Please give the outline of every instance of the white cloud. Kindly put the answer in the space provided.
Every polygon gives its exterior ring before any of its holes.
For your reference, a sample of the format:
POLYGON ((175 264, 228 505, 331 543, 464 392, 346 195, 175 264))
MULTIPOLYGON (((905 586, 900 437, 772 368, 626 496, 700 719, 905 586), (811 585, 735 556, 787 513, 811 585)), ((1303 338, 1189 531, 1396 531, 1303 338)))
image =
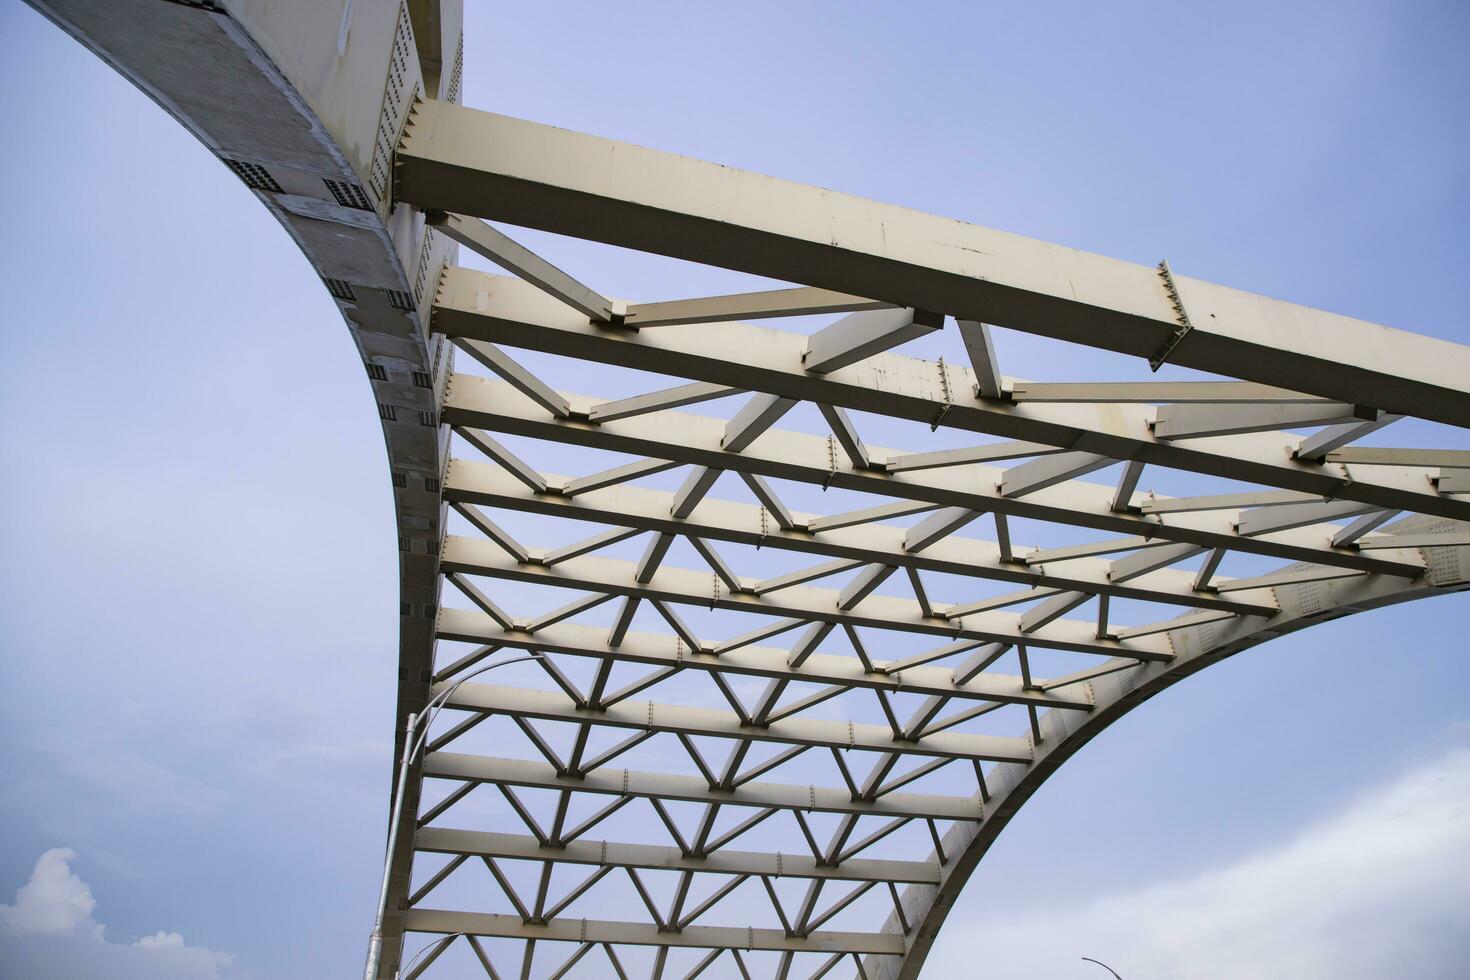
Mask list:
POLYGON ((102 927, 90 919, 96 903, 88 886, 70 870, 69 864, 76 856, 72 849, 54 848, 43 853, 37 861, 28 882, 17 890, 15 905, 0 905, 0 919, 10 932, 20 935, 70 936, 80 932, 100 937, 102 927))
POLYGON ((1252 980, 1283 977, 1351 980, 1387 977, 1452 978, 1470 976, 1470 815, 1470 748, 1458 748, 1401 776, 1288 841, 1230 865, 1181 879, 1130 889, 1083 904, 1042 907, 1012 916, 961 921, 962 909, 951 915, 926 971, 938 976, 973 975, 979 965, 987 976, 1045 978, 1107 977, 1101 969, 1081 962, 1082 955, 1100 958, 1128 980, 1252 980))
POLYGON ((0 946, 0 976, 62 976, 84 980, 95 977, 122 980, 218 980, 232 961, 230 954, 186 945, 180 933, 161 931, 141 938, 131 945, 108 942, 103 935, 104 927, 91 917, 96 903, 89 886, 72 871, 70 863, 77 855, 69 848, 55 848, 41 854, 28 881, 17 890, 15 905, 0 905, 0 932, 7 934, 0 946))

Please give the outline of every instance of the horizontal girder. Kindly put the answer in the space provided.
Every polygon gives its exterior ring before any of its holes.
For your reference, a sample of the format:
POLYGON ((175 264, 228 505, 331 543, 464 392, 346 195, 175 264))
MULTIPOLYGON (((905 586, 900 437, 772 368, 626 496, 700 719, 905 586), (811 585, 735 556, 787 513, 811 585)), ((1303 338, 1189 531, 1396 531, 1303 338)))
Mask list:
POLYGON ((711 926, 688 926, 679 931, 661 931, 653 924, 570 919, 558 919, 542 924, 527 922, 517 916, 411 908, 406 915, 408 930, 416 932, 508 937, 550 941, 611 943, 650 946, 750 949, 803 952, 855 952, 860 954, 901 955, 904 950, 903 936, 883 933, 813 932, 804 936, 790 936, 781 930, 711 926))
MULTIPOLYGON (((980 612, 947 620, 939 616, 925 616, 916 600, 872 593, 844 611, 839 604, 838 590, 798 584, 762 595, 713 587, 709 572, 661 565, 645 583, 637 581, 637 563, 587 555, 549 566, 511 561, 493 542, 447 535, 441 557, 445 570, 567 588, 773 616, 796 618, 961 639, 1008 643, 1023 642, 1040 647, 1108 655, 1126 655, 1142 660, 1167 660, 1171 656, 1165 644, 1121 644, 1097 639, 1092 622, 1056 619, 1043 628, 1025 629, 1025 616, 1002 610, 980 612)), ((712 651, 716 644, 701 644, 712 651)))
MULTIPOLYGON (((1002 561, 997 543, 953 533, 918 552, 905 549, 906 528, 873 521, 827 529, 815 534, 800 528, 788 530, 762 520, 759 505, 707 497, 686 519, 671 516, 673 493, 639 486, 615 486, 587 497, 531 492, 501 468, 470 459, 454 459, 445 473, 446 499, 590 522, 604 522, 623 527, 681 534, 695 538, 775 548, 871 563, 886 562, 903 567, 1031 586, 1046 586, 1270 617, 1277 611, 1272 598, 1264 594, 1253 602, 1247 597, 1224 598, 1191 588, 1193 576, 1161 570, 1144 581, 1114 582, 1109 577, 1109 561, 1082 559, 1053 564, 1020 564, 1002 561)), ((817 516, 793 512, 793 518, 804 528, 817 516)), ((565 477, 547 476, 552 483, 575 483, 565 477)), ((1139 536, 1135 548, 1151 544, 1139 536)))
POLYGON ((560 623, 534 633, 504 628, 487 614, 447 607, 440 611, 438 634, 440 638, 518 649, 531 649, 659 666, 757 676, 824 685, 838 685, 1017 704, 1087 710, 1092 706, 1084 695, 1048 695, 1025 687, 1022 678, 986 672, 962 683, 955 683, 953 668, 919 666, 892 673, 866 671, 856 657, 821 654, 810 654, 799 667, 788 664, 789 651, 752 645, 718 654, 689 648, 674 636, 629 631, 616 646, 608 644, 608 630, 560 623))
POLYGON ((1193 327, 1169 357, 1180 365, 1352 402, 1371 392, 1377 408, 1459 425, 1470 423, 1470 351, 1461 346, 1180 276, 1163 283, 1158 270, 956 221, 671 154, 432 100, 420 104, 396 159, 399 200, 425 208, 455 211, 913 306, 1147 358, 1159 353, 1180 324, 1168 287, 1175 289, 1193 327))
MULTIPOLYGON (((1256 538, 1236 532, 1233 512, 1211 511, 1149 517, 1111 510, 1111 491, 1095 484, 1068 481, 1019 498, 1008 498, 999 491, 1006 471, 984 467, 938 470, 892 476, 832 464, 826 439, 783 430, 770 429, 761 440, 740 453, 726 452, 721 446, 724 424, 720 419, 670 412, 595 426, 547 417, 507 385, 470 376, 456 375, 443 410, 445 421, 457 426, 476 427, 715 468, 847 489, 941 506, 955 506, 1115 532, 1230 549, 1296 561, 1307 561, 1411 578, 1423 573, 1422 559, 1411 550, 1390 561, 1390 556, 1366 557, 1354 549, 1332 548, 1328 537, 1308 531, 1256 538)), ((587 400, 569 395, 573 404, 587 400)))
POLYGON ((831 720, 793 717, 758 726, 743 723, 733 713, 711 709, 640 701, 624 701, 601 710, 571 705, 564 696, 554 693, 469 683, 457 687, 446 703, 449 708, 535 718, 540 720, 585 723, 629 729, 711 737, 738 738, 829 748, 900 752, 948 758, 1030 762, 1033 750, 1024 739, 963 733, 943 732, 907 740, 895 739, 888 727, 831 720))
POLYGON ((1376 467, 1362 473, 1295 459, 1294 447, 1302 438, 1264 432, 1175 440, 1156 437, 1153 427, 1160 410, 1150 405, 1009 403, 973 397, 974 375, 962 365, 945 365, 946 383, 932 362, 890 353, 873 356, 848 368, 819 375, 807 371, 802 359, 808 345, 806 335, 732 323, 696 335, 600 327, 520 281, 473 270, 447 269, 435 303, 434 326, 451 336, 488 341, 647 370, 928 423, 943 413, 943 425, 955 428, 1303 491, 1325 497, 1348 499, 1462 519, 1470 518, 1470 505, 1433 492, 1413 468, 1376 467), (946 402, 942 390, 947 383, 952 397, 946 402))
POLYGON ((603 769, 580 776, 564 775, 542 762, 478 756, 440 751, 427 754, 423 769, 425 777, 620 796, 643 797, 701 803, 861 815, 946 820, 980 820, 984 812, 979 799, 923 794, 891 793, 872 800, 854 799, 850 793, 832 788, 751 781, 729 789, 714 789, 701 777, 620 769, 603 769))
POLYGON ((742 874, 857 881, 886 881, 936 884, 941 876, 938 862, 925 862, 852 858, 835 865, 818 864, 810 855, 799 853, 761 852, 722 849, 702 857, 686 854, 677 847, 600 841, 573 841, 550 851, 526 835, 468 831, 429 826, 418 831, 417 846, 420 851, 534 861, 552 858, 560 862, 656 870, 674 870, 727 875, 742 874))

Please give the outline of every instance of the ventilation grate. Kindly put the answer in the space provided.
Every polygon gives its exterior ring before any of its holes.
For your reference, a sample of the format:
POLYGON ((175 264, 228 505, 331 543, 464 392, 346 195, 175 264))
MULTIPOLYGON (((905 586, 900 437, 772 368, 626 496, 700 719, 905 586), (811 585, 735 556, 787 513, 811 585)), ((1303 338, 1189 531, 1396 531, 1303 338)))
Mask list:
POLYGON ((350 283, 344 280, 324 277, 323 281, 331 295, 336 299, 351 302, 356 302, 355 293, 350 283))
POLYGON ((1209 622, 1202 625, 1199 634, 1199 640, 1202 651, 1209 652, 1215 649, 1219 644, 1219 632, 1215 623, 1209 622))
POLYGON ((422 614, 424 618, 433 620, 432 619, 436 618, 437 612, 437 607, 432 604, 425 604, 422 609, 422 614))
POLYGON ((339 181, 327 178, 323 178, 325 184, 340 206, 367 211, 373 211, 372 206, 362 189, 354 183, 339 181))
POLYGON ((378 410, 381 419, 388 421, 396 421, 397 417, 397 407, 390 404, 378 403, 378 410))
POLYGON ((420 371, 412 371, 413 383, 418 387, 428 389, 432 388, 432 376, 426 372, 420 371))
POLYGON ((419 410, 418 415, 420 424, 427 427, 433 427, 437 425, 436 414, 431 411, 419 410))
POLYGON ((439 493, 441 487, 440 480, 436 478, 425 478, 424 482, 425 490, 431 493, 439 493))
POLYGON ((1459 559, 1456 553, 1458 549, 1447 547, 1426 547, 1421 552, 1426 556, 1430 584, 1437 587, 1446 586, 1459 580, 1459 559))
POLYGON ((401 291, 388 289, 384 291, 391 305, 396 309, 403 311, 412 312, 415 308, 412 298, 406 293, 401 291))
POLYGON ((405 602, 400 602, 400 615, 403 617, 412 616, 412 607, 411 603, 405 602))
POLYGON ((431 556, 438 556, 440 548, 439 542, 435 541, 433 542, 428 542, 426 546, 426 553, 431 556))
POLYGON ((416 270, 414 285, 414 296, 416 301, 422 303, 429 264, 431 260, 434 237, 433 229, 426 229, 421 247, 416 270))
POLYGON ((246 185, 255 190, 276 193, 283 193, 283 189, 264 167, 247 161, 223 158, 226 164, 246 185))
POLYGON ((391 172, 391 162, 402 124, 409 108, 418 94, 417 80, 411 76, 415 44, 411 23, 406 5, 400 4, 397 28, 395 33, 369 176, 372 189, 379 202, 387 199, 391 172))
POLYGON ((407 537, 401 536, 398 538, 400 551, 406 553, 411 552, 411 540, 407 537))
POLYGON ((451 103, 458 103, 460 99, 460 91, 462 79, 463 63, 463 37, 462 32, 458 41, 453 68, 445 100, 451 103))
POLYGON ((395 488, 406 489, 407 485, 407 475, 396 471, 391 474, 392 484, 395 488))
POLYGON ((1319 583, 1310 582, 1301 584, 1298 590, 1298 599, 1303 615, 1310 616, 1315 615, 1322 610, 1322 595, 1319 583))
POLYGON ((368 375, 372 380, 382 382, 388 381, 388 376, 386 368, 380 364, 372 363, 368 363, 366 367, 368 375))

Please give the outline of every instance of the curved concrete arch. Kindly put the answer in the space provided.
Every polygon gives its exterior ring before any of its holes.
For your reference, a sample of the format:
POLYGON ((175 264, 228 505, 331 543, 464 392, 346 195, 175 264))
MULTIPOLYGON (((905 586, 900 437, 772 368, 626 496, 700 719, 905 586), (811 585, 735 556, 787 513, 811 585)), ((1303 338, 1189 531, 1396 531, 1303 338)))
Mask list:
POLYGON ((651 977, 679 968, 749 971, 763 955, 777 978, 850 966, 864 977, 915 978, 952 904, 993 840, 1048 775, 1121 714, 1181 679, 1261 641, 1341 615, 1470 587, 1470 453, 1357 447, 1353 441, 1407 414, 1470 428, 1470 349, 1145 268, 827 191, 460 107, 460 6, 446 0, 350 0, 340 5, 234 0, 31 0, 32 4, 154 98, 248 184, 301 248, 337 301, 364 362, 388 448, 401 551, 399 720, 439 695, 465 716, 410 767, 391 870, 383 979, 396 976, 405 931, 442 936, 413 976, 461 938, 494 976, 489 938, 521 945, 520 973, 530 975, 538 946, 569 949, 560 970, 652 949, 651 977), (638 304, 604 296, 512 240, 491 219, 803 283, 771 292, 638 304), (1225 374, 1221 382, 1031 383, 1002 374, 986 324, 1225 374), (557 390, 505 348, 675 377, 674 386, 619 399, 557 390), (864 441, 851 411, 997 440, 967 449, 883 448, 864 441), (631 456, 613 469, 574 476, 541 472, 496 438, 507 435, 631 456), (547 675, 542 689, 463 682, 498 649, 536 652, 547 675), (1250 491, 1172 498, 1136 492, 1145 465, 1253 485, 1250 491), (496 523, 482 507, 600 529, 572 544, 537 548, 496 523), (446 826, 458 802, 482 785, 502 793, 517 833, 446 826), (847 513, 804 513, 772 482, 882 496, 886 504, 847 513), (488 868, 486 910, 426 907, 473 857, 488 868), (484 721, 512 723, 530 746, 523 758, 449 750, 484 721), (505 610, 484 582, 575 592, 572 604, 534 616, 505 610), (943 329, 955 318, 962 359, 933 362, 896 353, 902 343, 943 329), (695 923, 749 883, 769 925, 695 923), (1077 545, 1028 549, 1011 541, 1011 518, 1078 530, 1077 545), (685 753, 652 772, 608 764, 654 740, 685 753), (1125 627, 1109 620, 1113 601, 1168 605, 1176 616, 1125 627), (846 315, 811 335, 745 323, 815 313, 846 315), (779 419, 803 400, 819 408, 830 435, 781 429, 779 419), (1095 659, 1075 672, 1033 677, 1038 650, 1095 659), (996 736, 974 722, 1001 707, 1025 714, 1030 730, 996 736), (923 575, 944 574, 976 591, 951 604, 928 595, 923 575), (763 618, 755 629, 711 640, 706 615, 763 618), (1238 554, 1277 564, 1265 575, 1225 576, 1221 563, 1238 554), (594 872, 560 898, 550 894, 552 871, 591 865, 594 872), (748 563, 761 550, 821 562, 794 572, 748 563), (492 259, 509 277, 456 267, 459 245, 492 259), (541 867, 534 897, 501 868, 508 861, 541 867), (738 396, 734 417, 702 416, 688 406, 738 396), (603 552, 635 537, 646 543, 637 562, 603 552), (678 878, 666 903, 644 884, 653 874, 678 878), (645 480, 678 467, 688 475, 674 492, 645 480), (718 690, 717 709, 678 685, 698 681, 718 690), (628 877, 621 902, 603 895, 614 870, 628 877), (609 678, 630 664, 650 672, 619 688, 609 678), (568 747, 546 736, 548 722, 576 728, 568 747), (676 804, 703 808, 693 827, 669 815, 676 804), (618 919, 573 917, 586 898, 618 919), (974 791, 951 792, 964 765, 973 768, 974 791), (539 816, 525 789, 558 799, 539 816), (884 646, 865 647, 858 630, 882 631, 884 646), (935 649, 887 655, 925 636, 935 649), (789 881, 806 883, 799 900, 777 896, 789 881), (455 371, 455 348, 484 371, 455 371), (964 532, 976 522, 995 527, 989 541, 964 532), (596 811, 577 823, 571 806, 592 800, 596 811), (705 757, 710 740, 730 750, 724 762, 705 757), (694 881, 720 883, 695 906, 694 881), (1083 477, 1119 466, 1108 486, 1083 477), (846 717, 811 711, 831 701, 846 717))
MULTIPOLYGON (((323 4, 197 3, 144 0, 98 3, 63 2, 31 4, 155 101, 242 179, 303 252, 338 305, 363 364, 382 425, 393 487, 400 556, 400 664, 397 714, 415 710, 427 699, 439 585, 437 553, 444 522, 439 486, 447 456, 447 435, 437 422, 438 400, 453 364, 449 345, 433 341, 426 328, 434 280, 456 253, 453 243, 428 231, 421 214, 391 206, 385 161, 374 157, 385 132, 390 151, 415 96, 458 97, 454 63, 424 72, 419 56, 458 50, 459 8, 454 4, 414 10, 387 3, 349 3, 342 12, 323 4)), ((400 859, 406 866, 412 853, 406 844, 400 859)))

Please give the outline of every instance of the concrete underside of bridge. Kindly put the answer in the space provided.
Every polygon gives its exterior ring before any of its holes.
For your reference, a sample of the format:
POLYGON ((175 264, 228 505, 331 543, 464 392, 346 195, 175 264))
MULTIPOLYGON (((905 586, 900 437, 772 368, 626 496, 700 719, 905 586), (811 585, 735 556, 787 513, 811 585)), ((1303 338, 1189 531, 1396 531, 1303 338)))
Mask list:
POLYGON ((389 884, 382 979, 397 976, 407 931, 442 937, 406 976, 416 976, 453 946, 468 946, 488 975, 726 975, 915 977, 954 900, 995 838, 1047 776, 1117 717, 1186 676, 1264 640, 1346 614, 1470 587, 1470 452, 1353 445, 1401 416, 1470 427, 1470 350, 1455 345, 997 231, 458 105, 463 45, 459 4, 426 0, 277 4, 259 0, 32 0, 33 5, 137 85, 213 151, 281 222, 335 298, 362 359, 385 437, 398 517, 401 627, 396 728, 440 694, 457 720, 410 761, 389 884), (643 303, 601 294, 517 242, 492 220, 753 273, 792 285, 767 292, 643 303), (1208 372, 1209 381, 1030 382, 1001 373, 990 326, 1208 372), (584 394, 557 389, 528 364, 542 355, 668 379, 661 387, 584 394), (576 476, 544 472, 522 458, 529 440, 579 452, 617 454, 618 465, 576 476), (1178 498, 1137 492, 1145 466, 1232 482, 1228 490, 1178 498), (539 686, 465 682, 502 652, 536 654, 539 686), (913 426, 915 443, 901 450, 864 442, 858 427, 873 418, 913 426), (958 337, 962 357, 931 362, 895 350, 942 330, 958 337), (1076 529, 1073 543, 1030 548, 1010 536, 1013 521, 1076 529), (813 487, 877 498, 836 514, 798 509, 813 487), (501 608, 530 590, 571 600, 531 616, 501 608), (833 320, 810 334, 749 323, 817 313, 833 320), (777 427, 800 404, 816 406, 827 431, 777 427), (460 247, 487 257, 510 276, 457 267, 460 247), (554 526, 574 529, 539 546, 523 540, 554 526), (493 751, 469 751, 469 740, 494 728, 493 751), (724 399, 731 410, 705 416, 688 408, 724 399))

